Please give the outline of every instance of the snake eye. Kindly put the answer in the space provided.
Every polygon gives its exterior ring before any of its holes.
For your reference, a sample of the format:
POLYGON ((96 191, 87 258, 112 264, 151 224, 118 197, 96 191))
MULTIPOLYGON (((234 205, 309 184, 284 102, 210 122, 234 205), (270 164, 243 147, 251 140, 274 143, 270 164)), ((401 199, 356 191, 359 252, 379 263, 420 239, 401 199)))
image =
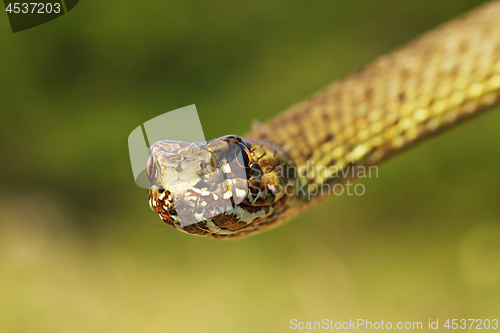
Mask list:
POLYGON ((234 145, 234 149, 233 147, 228 154, 228 161, 230 162, 235 161, 239 164, 238 165, 244 168, 249 168, 251 164, 253 161, 250 152, 246 146, 240 143, 238 143, 234 145))
POLYGON ((147 162, 146 168, 146 172, 148 177, 148 179, 151 185, 153 185, 155 180, 156 162, 156 161, 153 156, 153 154, 151 154, 147 162))

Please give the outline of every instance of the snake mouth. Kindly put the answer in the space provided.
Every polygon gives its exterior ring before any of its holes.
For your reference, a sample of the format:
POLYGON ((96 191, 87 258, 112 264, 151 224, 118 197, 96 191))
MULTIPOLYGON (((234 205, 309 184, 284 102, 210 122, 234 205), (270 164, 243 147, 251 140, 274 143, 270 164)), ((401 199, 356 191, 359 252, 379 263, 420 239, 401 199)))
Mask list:
MULTIPOLYGON (((231 192, 238 193, 239 190, 228 190, 225 194, 231 194, 228 199, 224 199, 224 194, 220 195, 207 191, 201 191, 197 193, 194 188, 184 192, 176 192, 171 189, 165 190, 161 194, 159 189, 154 186, 150 190, 150 204, 154 211, 162 216, 163 219, 183 227, 217 217, 233 210, 238 207, 231 192)), ((240 195, 245 197, 247 192, 243 191, 239 191, 240 195)), ((241 197, 238 201, 241 201, 241 197)))

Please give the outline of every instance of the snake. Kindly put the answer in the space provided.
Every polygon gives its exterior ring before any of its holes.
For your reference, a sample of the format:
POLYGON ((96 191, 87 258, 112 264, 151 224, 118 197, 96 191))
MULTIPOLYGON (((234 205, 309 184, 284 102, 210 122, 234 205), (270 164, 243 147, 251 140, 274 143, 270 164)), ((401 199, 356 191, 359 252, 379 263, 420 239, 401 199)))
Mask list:
POLYGON ((219 239, 240 238, 273 228, 293 218, 328 197, 332 197, 332 189, 359 178, 359 170, 376 166, 395 154, 404 151, 416 143, 442 132, 492 107, 500 101, 500 1, 492 1, 423 35, 386 55, 379 57, 353 74, 331 84, 264 123, 254 122, 250 132, 240 137, 232 134, 204 142, 183 142, 164 140, 153 143, 146 167, 149 183, 148 196, 150 207, 165 223, 185 233, 219 239))

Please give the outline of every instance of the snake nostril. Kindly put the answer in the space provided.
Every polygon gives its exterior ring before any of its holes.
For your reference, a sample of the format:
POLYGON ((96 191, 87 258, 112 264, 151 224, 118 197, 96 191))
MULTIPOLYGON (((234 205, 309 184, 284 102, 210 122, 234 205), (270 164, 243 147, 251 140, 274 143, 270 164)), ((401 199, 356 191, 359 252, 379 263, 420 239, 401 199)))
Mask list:
POLYGON ((150 184, 153 184, 155 180, 156 172, 155 174, 156 168, 156 161, 153 156, 153 154, 151 154, 148 159, 146 167, 146 171, 150 184))

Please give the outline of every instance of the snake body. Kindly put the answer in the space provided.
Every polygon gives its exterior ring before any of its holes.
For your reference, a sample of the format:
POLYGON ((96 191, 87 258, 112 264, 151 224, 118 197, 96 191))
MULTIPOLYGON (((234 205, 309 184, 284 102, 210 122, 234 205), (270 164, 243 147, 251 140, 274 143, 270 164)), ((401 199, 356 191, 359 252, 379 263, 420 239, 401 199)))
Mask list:
POLYGON ((486 4, 465 16, 438 28, 395 51, 379 58, 353 75, 333 83, 304 101, 262 124, 256 123, 251 131, 242 138, 232 135, 197 144, 168 141, 160 141, 154 144, 148 166, 148 173, 150 181, 149 200, 151 208, 168 224, 184 232, 215 238, 231 238, 245 236, 283 223, 324 198, 334 184, 341 184, 357 177, 355 173, 338 173, 347 168, 375 166, 391 156, 426 138, 454 125, 499 102, 500 98, 500 0, 486 4), (173 191, 171 181, 180 175, 190 184, 173 191), (179 220, 183 207, 196 212, 194 220, 179 220), (217 178, 212 174, 219 168, 223 175, 217 178), (226 199, 226 203, 216 201, 221 197, 226 199))

